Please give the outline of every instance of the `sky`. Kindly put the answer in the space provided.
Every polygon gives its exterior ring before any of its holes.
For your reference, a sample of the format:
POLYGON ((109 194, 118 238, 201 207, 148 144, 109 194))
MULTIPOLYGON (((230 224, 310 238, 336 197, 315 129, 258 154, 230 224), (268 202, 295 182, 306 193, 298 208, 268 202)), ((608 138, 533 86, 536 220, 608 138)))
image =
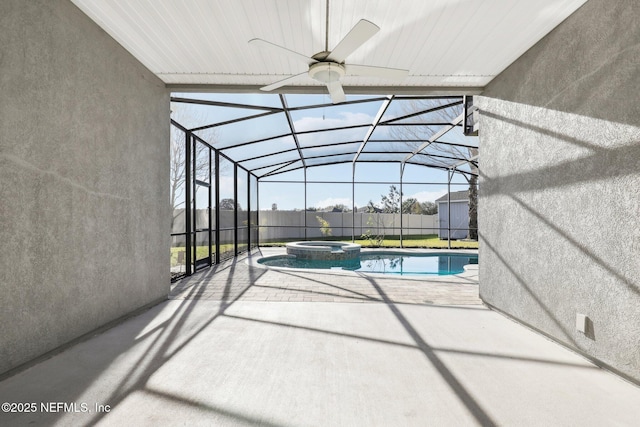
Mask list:
MULTIPOLYGON (((341 204, 352 207, 353 191, 351 181, 353 170, 350 163, 307 168, 307 207, 324 208, 334 205, 341 204)), ((380 102, 325 107, 308 110, 292 111, 293 126, 299 131, 355 125, 366 125, 372 122, 378 111, 380 102)), ((207 130, 199 134, 207 140, 215 140, 218 147, 223 147, 240 142, 254 140, 290 132, 286 119, 283 114, 279 114, 207 130)), ((387 195, 392 181, 399 188, 400 172, 400 163, 357 163, 355 171, 355 182, 368 182, 355 185, 355 205, 360 208, 370 201, 379 206, 382 195, 387 195)), ((298 170, 260 179, 259 206, 261 210, 270 210, 274 203, 279 210, 304 209, 304 185, 300 183, 268 182, 273 181, 304 181, 304 171, 298 170)), ((447 193, 447 171, 413 165, 406 165, 403 175, 403 200, 414 198, 420 202, 433 201, 447 193), (417 185, 411 182, 430 183, 417 185)), ((263 111, 203 106, 194 104, 172 103, 172 118, 189 128, 210 124, 261 113, 263 111)), ((302 147, 336 141, 356 141, 353 145, 334 147, 336 153, 345 148, 355 151, 366 134, 368 126, 345 130, 300 135, 299 142, 302 147)), ((177 97, 215 100, 254 105, 281 106, 278 96, 273 94, 194 94, 172 94, 177 97)), ((259 143, 222 151, 236 161, 262 155, 272 149, 275 143, 279 151, 296 147, 292 138, 288 137, 268 143, 259 143)), ((318 95, 286 95, 289 107, 330 102, 328 96, 318 95)), ((220 176, 221 199, 233 193, 233 179, 229 176, 220 176)), ((464 178, 456 174, 452 182, 451 191, 465 190, 467 186, 464 178)), ((383 139, 389 131, 389 127, 378 127, 372 138, 383 139)), ((398 116, 401 112, 390 107, 383 118, 398 116)), ((259 159, 245 163, 249 167, 256 166, 265 159, 259 159)), ((347 100, 371 98, 368 96, 348 96, 347 100)), ((449 138, 468 143, 460 135, 449 138)), ((288 153, 289 158, 296 158, 297 152, 288 153)), ((306 155, 311 156, 314 150, 306 150, 306 155)), ((255 173, 266 173, 263 168, 255 173)))

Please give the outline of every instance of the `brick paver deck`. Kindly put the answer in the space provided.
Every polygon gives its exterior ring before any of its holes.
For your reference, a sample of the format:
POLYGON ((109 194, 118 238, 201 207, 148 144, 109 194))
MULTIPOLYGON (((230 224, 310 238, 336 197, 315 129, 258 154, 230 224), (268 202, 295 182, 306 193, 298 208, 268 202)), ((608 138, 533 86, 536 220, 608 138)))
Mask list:
POLYGON ((284 249, 274 248, 263 248, 225 262, 180 281, 173 287, 170 295, 170 299, 204 299, 220 301, 254 301, 339 302, 374 302, 451 305, 481 304, 478 294, 477 274, 469 274, 446 276, 403 276, 359 273, 355 272, 330 270, 319 272, 309 272, 297 270, 279 270, 257 267, 249 265, 252 259, 274 254, 283 253, 284 249))

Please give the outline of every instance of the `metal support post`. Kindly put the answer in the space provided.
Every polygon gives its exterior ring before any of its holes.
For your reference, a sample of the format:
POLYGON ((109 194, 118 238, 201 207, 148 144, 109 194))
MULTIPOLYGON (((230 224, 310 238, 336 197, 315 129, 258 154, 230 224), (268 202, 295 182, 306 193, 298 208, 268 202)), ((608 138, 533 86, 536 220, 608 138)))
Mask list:
POLYGON ((303 168, 304 178, 304 208, 303 215, 304 235, 304 239, 307 240, 307 168, 305 167, 303 168))
POLYGON ((238 256, 238 224, 237 217, 238 211, 237 213, 238 199, 238 184, 237 180, 238 176, 238 167, 237 163, 233 163, 234 183, 234 193, 233 197, 234 203, 234 210, 233 208, 234 216, 234 228, 233 232, 234 236, 234 256, 238 256))
POLYGON ((246 175, 247 179, 247 198, 246 202, 247 208, 247 236, 246 240, 247 246, 247 251, 250 252, 251 250, 251 175, 247 171, 246 175))
POLYGON ((220 264, 220 196, 220 178, 219 174, 220 170, 219 165, 219 152, 215 150, 215 205, 215 264, 220 264))
POLYGON ((212 152, 213 150, 209 148, 208 150, 209 156, 209 162, 208 175, 209 179, 208 194, 208 231, 209 253, 209 266, 211 266, 214 262, 212 254, 213 252, 213 244, 212 240, 214 236, 212 227, 213 221, 213 214, 211 206, 212 206, 213 189, 211 184, 212 176, 212 152))
POLYGON ((403 163, 401 163, 400 166, 400 188, 399 201, 400 223, 400 248, 403 248, 403 213, 402 209, 403 195, 403 163))
POLYGON ((355 162, 353 162, 352 165, 352 243, 356 242, 355 241, 355 162))
POLYGON ((450 205, 451 199, 451 182, 453 175, 452 171, 450 169, 448 172, 448 186, 447 199, 448 221, 448 234, 447 232, 448 238, 448 249, 451 249, 451 203, 450 205))
POLYGON ((186 272, 187 277, 192 274, 192 267, 191 263, 192 257, 191 239, 192 235, 191 210, 192 191, 191 180, 191 132, 187 131, 185 134, 185 228, 186 234, 185 232, 186 272))

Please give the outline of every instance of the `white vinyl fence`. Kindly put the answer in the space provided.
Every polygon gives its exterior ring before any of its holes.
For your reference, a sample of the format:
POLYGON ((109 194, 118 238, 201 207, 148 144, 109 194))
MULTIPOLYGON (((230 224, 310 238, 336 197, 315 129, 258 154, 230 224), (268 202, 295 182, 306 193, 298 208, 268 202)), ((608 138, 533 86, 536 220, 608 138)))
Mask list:
MULTIPOLYGON (((307 212, 307 227, 305 235, 304 211, 277 211, 259 211, 259 242, 269 242, 296 239, 319 239, 325 237, 338 237, 351 238, 353 233, 357 239, 364 234, 391 236, 400 236, 400 214, 372 213, 356 213, 355 218, 351 212, 307 212), (327 222, 326 227, 317 217, 327 222), (353 226, 355 220, 355 229, 353 226)), ((403 236, 417 235, 438 234, 439 227, 437 215, 402 214, 402 220, 403 236)), ((184 232, 185 224, 184 209, 174 209, 173 233, 184 232)), ((226 226, 233 225, 233 211, 220 211, 220 224, 226 226)), ((196 221, 200 227, 207 227, 208 212, 204 210, 196 210, 196 221)))
MULTIPOLYGON (((331 236, 338 237, 351 238, 352 232, 357 239, 364 234, 394 236, 400 236, 400 214, 370 213, 357 213, 345 212, 306 212, 307 222, 306 239, 313 239, 331 236), (327 222, 326 227, 318 217, 327 222)), ((293 239, 305 239, 304 211, 259 211, 260 232, 259 237, 261 242, 266 242, 293 239)), ((402 214, 402 220, 403 236, 414 235, 437 234, 439 229, 437 215, 426 215, 402 214)))

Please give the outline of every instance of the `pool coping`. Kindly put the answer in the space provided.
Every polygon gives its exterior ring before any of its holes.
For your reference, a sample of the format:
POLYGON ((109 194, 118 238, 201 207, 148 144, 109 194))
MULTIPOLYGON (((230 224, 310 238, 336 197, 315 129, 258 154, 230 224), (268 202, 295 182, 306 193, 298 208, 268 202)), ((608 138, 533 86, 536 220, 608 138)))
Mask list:
POLYGON ((360 251, 362 247, 358 244, 347 242, 334 242, 312 241, 300 241, 296 242, 291 242, 286 244, 285 247, 288 249, 302 249, 306 251, 313 252, 332 252, 332 247, 340 247, 343 251, 347 252, 354 251, 360 251))
MULTIPOLYGON (((411 278, 424 278, 429 281, 448 280, 452 278, 470 279, 477 282, 479 270, 478 264, 471 264, 463 266, 465 271, 461 273, 448 275, 412 274, 393 275, 381 273, 362 272, 336 269, 312 269, 310 268, 302 269, 286 267, 278 267, 268 266, 258 263, 258 260, 268 257, 282 255, 287 255, 286 247, 269 248, 268 254, 258 257, 250 257, 244 262, 254 268, 279 271, 290 271, 329 274, 334 274, 354 276, 393 277, 400 278, 404 277, 411 278)), ((462 255, 469 254, 473 254, 478 255, 478 249, 449 249, 441 248, 435 249, 413 248, 363 248, 361 250, 361 254, 374 253, 379 252, 397 254, 458 254, 462 255)))

